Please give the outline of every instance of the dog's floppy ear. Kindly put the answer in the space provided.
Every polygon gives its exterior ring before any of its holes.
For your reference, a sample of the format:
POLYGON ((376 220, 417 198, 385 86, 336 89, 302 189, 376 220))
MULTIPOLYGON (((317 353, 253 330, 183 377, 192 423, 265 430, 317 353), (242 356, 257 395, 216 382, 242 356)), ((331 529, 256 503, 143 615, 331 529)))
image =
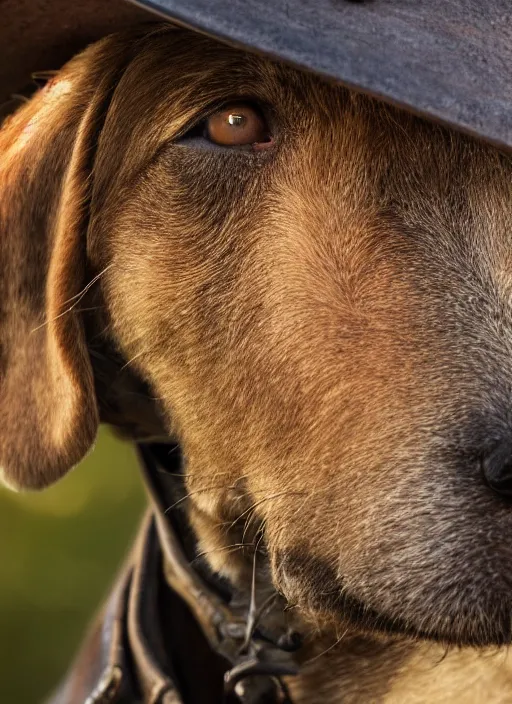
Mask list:
POLYGON ((82 458, 94 442, 98 424, 98 415, 93 378, 79 307, 81 292, 86 284, 86 233, 89 221, 89 201, 97 139, 117 81, 127 61, 127 42, 109 38, 90 48, 71 62, 19 112, 10 118, 0 133, 0 465, 3 481, 12 488, 41 488, 58 479, 82 458))

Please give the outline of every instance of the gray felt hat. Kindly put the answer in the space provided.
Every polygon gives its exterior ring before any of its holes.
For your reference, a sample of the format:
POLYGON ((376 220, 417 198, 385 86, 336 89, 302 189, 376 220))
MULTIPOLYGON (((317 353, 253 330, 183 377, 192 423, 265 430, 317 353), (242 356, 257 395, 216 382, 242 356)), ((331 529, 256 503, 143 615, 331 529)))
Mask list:
POLYGON ((274 57, 472 134, 502 147, 512 149, 512 0, 290 0, 85 0, 0 0, 0 103, 7 101, 12 94, 22 90, 33 72, 57 68, 74 53, 92 41, 117 29, 160 17, 189 27, 235 45, 274 57))

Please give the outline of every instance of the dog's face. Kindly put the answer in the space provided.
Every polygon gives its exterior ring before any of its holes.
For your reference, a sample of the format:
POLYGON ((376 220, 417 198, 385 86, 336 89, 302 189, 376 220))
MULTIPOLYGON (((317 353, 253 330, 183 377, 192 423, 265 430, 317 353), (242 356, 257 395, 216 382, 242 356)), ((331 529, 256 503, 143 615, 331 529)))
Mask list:
MULTIPOLYGON (((90 330, 149 388, 165 421, 165 432, 179 441, 185 457, 193 515, 206 548, 222 544, 228 524, 251 519, 262 529, 276 586, 303 612, 334 621, 351 620, 361 626, 394 629, 460 643, 499 643, 511 640, 512 508, 485 485, 480 465, 497 448, 512 444, 512 169, 510 158, 473 141, 295 71, 181 31, 162 28, 136 40, 113 38, 87 51, 3 130, 2 227, 0 250, 2 422, 0 456, 7 482, 38 487, 62 474, 92 443, 100 403, 104 419, 110 419, 102 399, 95 400, 93 373, 86 350, 95 347, 90 330), (87 323, 76 307, 82 287, 97 276, 87 323)), ((211 552, 212 565, 222 570, 227 552, 211 552)))

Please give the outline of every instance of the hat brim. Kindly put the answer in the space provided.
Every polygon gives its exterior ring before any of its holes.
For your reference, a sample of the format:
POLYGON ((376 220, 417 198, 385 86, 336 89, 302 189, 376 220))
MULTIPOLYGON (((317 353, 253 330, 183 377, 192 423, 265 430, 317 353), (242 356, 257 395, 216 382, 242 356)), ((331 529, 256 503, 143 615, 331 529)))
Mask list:
POLYGON ((512 12, 509 0, 369 0, 356 2, 347 0, 127 0, 0 0, 0 105, 12 94, 22 89, 32 71, 58 68, 70 57, 89 43, 113 31, 152 19, 155 14, 224 41, 286 62, 471 134, 505 149, 512 150, 512 12))
POLYGON ((130 0, 138 5, 147 7, 163 16, 220 39, 285 61, 435 120, 465 131, 504 148, 512 149, 512 8, 510 0, 371 0, 357 2, 346 0, 150 0, 130 0))

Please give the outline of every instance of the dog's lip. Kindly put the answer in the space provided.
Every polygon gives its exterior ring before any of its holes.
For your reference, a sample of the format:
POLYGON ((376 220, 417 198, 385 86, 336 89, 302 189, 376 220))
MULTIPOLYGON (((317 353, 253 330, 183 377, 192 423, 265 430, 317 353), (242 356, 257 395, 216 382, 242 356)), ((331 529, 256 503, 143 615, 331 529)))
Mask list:
POLYGON ((304 611, 323 614, 328 617, 333 615, 340 616, 343 621, 349 622, 358 628, 363 628, 393 634, 405 634, 418 638, 418 631, 407 624, 403 619, 391 617, 378 611, 350 593, 339 578, 334 578, 328 567, 320 562, 315 563, 315 571, 323 585, 329 585, 329 590, 315 589, 312 596, 309 588, 308 581, 304 579, 308 572, 308 566, 309 560, 305 560, 295 552, 289 551, 280 562, 279 576, 280 588, 285 597, 301 609, 304 605, 304 611), (297 564, 300 565, 298 573, 294 568, 297 564))
POLYGON ((457 633, 442 632, 441 630, 434 628, 428 630, 419 628, 402 617, 391 616, 375 609, 343 589, 336 598, 336 603, 329 608, 325 605, 319 611, 328 615, 334 614, 346 623, 363 632, 377 632, 392 636, 408 637, 415 640, 422 640, 440 643, 446 646, 464 646, 480 648, 487 647, 508 646, 512 644, 512 612, 509 619, 503 620, 501 629, 498 625, 492 634, 489 629, 474 631, 470 628, 466 630, 462 629, 457 633))
POLYGON ((445 646, 464 646, 480 648, 485 647, 507 646, 512 644, 512 632, 511 627, 497 628, 493 633, 485 632, 473 633, 470 629, 457 633, 444 633, 434 628, 428 630, 418 628, 413 624, 401 617, 394 617, 377 610, 352 595, 344 589, 336 598, 336 603, 322 605, 318 604, 316 609, 310 603, 306 610, 320 613, 328 617, 334 615, 347 625, 353 626, 355 630, 361 632, 385 634, 389 636, 406 637, 416 640, 421 640, 440 643, 445 646))
POLYGON ((393 635, 408 635, 412 637, 418 637, 438 640, 433 635, 419 632, 420 631, 409 624, 404 619, 389 616, 369 606, 363 601, 352 595, 344 588, 336 599, 337 603, 335 609, 336 612, 341 613, 343 619, 349 621, 358 627, 363 627, 364 629, 375 630, 393 635))
POLYGON ((308 613, 316 620, 318 616, 339 622, 351 627, 360 632, 377 633, 441 643, 446 646, 492 647, 510 645, 512 641, 512 610, 502 604, 500 609, 494 611, 493 619, 495 626, 491 633, 488 623, 468 623, 465 628, 461 623, 460 614, 454 613, 446 620, 447 628, 439 627, 435 613, 429 625, 429 619, 422 618, 422 627, 417 627, 412 619, 405 616, 397 616, 385 612, 354 595, 347 586, 346 582, 341 576, 337 575, 322 561, 309 559, 288 550, 278 569, 278 581, 283 594, 308 620, 308 613), (454 624, 454 629, 450 628, 449 623, 454 624))

